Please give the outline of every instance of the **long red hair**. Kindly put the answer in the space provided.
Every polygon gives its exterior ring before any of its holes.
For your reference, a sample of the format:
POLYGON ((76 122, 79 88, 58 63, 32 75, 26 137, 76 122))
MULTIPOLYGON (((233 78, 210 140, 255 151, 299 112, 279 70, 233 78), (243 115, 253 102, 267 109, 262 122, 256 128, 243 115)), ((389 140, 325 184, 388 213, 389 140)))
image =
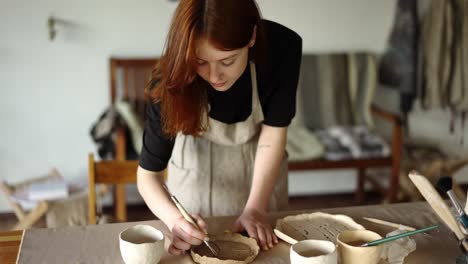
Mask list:
POLYGON ((208 113, 207 83, 196 73, 196 64, 195 43, 200 38, 205 38, 218 49, 225 50, 232 50, 242 48, 248 45, 256 25, 256 39, 255 46, 249 50, 249 57, 254 60, 261 57, 263 42, 263 30, 260 22, 261 16, 255 0, 181 0, 174 14, 166 41, 164 52, 153 71, 151 79, 146 89, 147 93, 154 102, 160 103, 161 109, 161 119, 164 131, 169 137, 174 138, 178 132, 194 136, 198 136, 207 129, 203 124, 203 120, 208 113))

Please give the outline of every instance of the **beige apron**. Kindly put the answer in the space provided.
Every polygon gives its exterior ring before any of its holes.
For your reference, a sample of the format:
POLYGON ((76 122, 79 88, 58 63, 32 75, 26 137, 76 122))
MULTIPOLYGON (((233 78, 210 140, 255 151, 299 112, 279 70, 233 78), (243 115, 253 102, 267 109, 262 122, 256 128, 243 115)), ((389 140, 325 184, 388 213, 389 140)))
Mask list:
MULTIPOLYGON (((190 213, 197 213, 205 216, 237 215, 241 213, 244 208, 248 198, 252 181, 255 157, 261 127, 264 116, 258 96, 255 64, 250 62, 252 89, 252 114, 244 121, 228 125, 208 117, 209 129, 200 137, 196 137, 179 133, 176 138, 174 148, 168 166, 168 187, 190 213)), ((280 167, 279 176, 270 199, 269 207, 270 211, 285 209, 288 203, 287 168, 287 159, 286 153, 280 167)))

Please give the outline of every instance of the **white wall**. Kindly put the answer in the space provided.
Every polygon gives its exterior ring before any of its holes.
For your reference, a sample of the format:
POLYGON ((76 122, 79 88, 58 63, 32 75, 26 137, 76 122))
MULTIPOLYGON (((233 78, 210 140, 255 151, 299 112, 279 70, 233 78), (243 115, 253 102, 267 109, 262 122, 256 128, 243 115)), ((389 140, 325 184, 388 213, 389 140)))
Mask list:
MULTIPOLYGON (((0 177, 4 177, 8 181, 16 181, 36 176, 55 166, 68 178, 81 178, 86 180, 87 170, 87 153, 95 149, 89 135, 90 126, 109 103, 108 59, 111 55, 130 56, 154 56, 160 54, 171 15, 176 3, 167 1, 140 0, 137 7, 134 1, 103 1, 85 0, 81 1, 59 0, 30 1, 24 0, 0 0, 0 118, 1 122, 0 139, 0 177), (57 26, 57 38, 53 43, 48 40, 46 22, 49 15, 54 15, 66 22, 57 26)), ((9 209, 2 196, 0 200, 0 210, 9 209)))
POLYGON ((292 0, 288 1, 276 0, 258 0, 263 16, 269 19, 279 21, 283 24, 292 28, 302 36, 303 40, 303 48, 304 52, 315 52, 361 50, 369 50, 379 52, 384 50, 387 38, 392 25, 395 9, 395 0, 386 1, 356 0, 349 1, 343 0, 292 0))
MULTIPOLYGON (((11 183, 36 176, 47 171, 52 167, 57 167, 67 179, 86 179, 87 173, 86 155, 95 149, 89 135, 89 128, 109 102, 108 60, 110 56, 158 56, 162 50, 168 25, 176 3, 165 0, 141 0, 137 1, 111 0, 44 0, 40 1, 14 0, 0 0, 0 118, 1 122, 0 137, 0 176, 11 183), (57 26, 58 31, 55 41, 49 42, 46 21, 50 14, 64 21, 57 26)), ((353 0, 260 0, 259 4, 265 18, 275 20, 293 28, 303 37, 304 52, 316 52, 336 50, 365 50, 382 51, 392 22, 395 1, 353 0)), ((326 190, 315 185, 313 181, 303 178, 311 186, 304 190, 326 190)), ((292 191, 304 184, 291 177, 292 191)), ((0 211, 10 210, 2 196, 0 202, 0 211)), ((341 183, 345 180, 353 182, 350 177, 338 177, 334 180, 341 183)), ((331 182, 330 190, 338 190, 335 183, 331 182)))

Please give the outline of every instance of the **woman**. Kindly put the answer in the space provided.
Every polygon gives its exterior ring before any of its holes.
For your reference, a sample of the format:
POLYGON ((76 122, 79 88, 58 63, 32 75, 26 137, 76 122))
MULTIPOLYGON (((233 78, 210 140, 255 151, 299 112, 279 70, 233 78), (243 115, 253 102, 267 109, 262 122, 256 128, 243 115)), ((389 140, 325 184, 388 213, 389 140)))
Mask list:
MULTIPOLYGON (((205 216, 218 215, 240 215, 232 228, 236 232, 244 231, 257 240, 262 249, 269 250, 277 240, 266 218, 267 210, 279 210, 287 207, 287 162, 285 151, 287 128, 295 113, 295 98, 302 49, 302 39, 296 33, 279 24, 261 19, 255 0, 181 0, 175 12, 165 49, 148 88, 148 92, 154 103, 149 106, 138 173, 138 188, 148 206, 172 231, 174 237, 168 252, 179 255, 194 245, 201 244, 206 234, 186 222, 165 192, 160 181, 163 170, 168 167, 168 187, 189 212, 205 216)), ((194 215, 200 226, 206 228, 204 221, 200 216, 194 215)))

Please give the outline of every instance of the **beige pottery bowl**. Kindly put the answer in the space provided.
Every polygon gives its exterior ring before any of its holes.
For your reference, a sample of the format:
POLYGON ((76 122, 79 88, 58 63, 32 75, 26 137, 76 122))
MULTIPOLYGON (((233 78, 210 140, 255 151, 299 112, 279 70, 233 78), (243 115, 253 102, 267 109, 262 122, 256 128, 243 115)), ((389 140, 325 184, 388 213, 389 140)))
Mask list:
POLYGON ((352 231, 344 231, 337 236, 338 248, 340 259, 342 264, 377 264, 380 260, 380 256, 382 249, 382 244, 375 246, 362 247, 350 245, 350 243, 357 241, 362 241, 369 242, 375 240, 383 238, 378 234, 372 231, 366 230, 354 230, 352 231))
POLYGON ((291 246, 290 252, 290 256, 291 264, 337 264, 337 254, 336 247, 333 242, 322 240, 304 240, 298 242, 291 246))
POLYGON ((164 252, 164 235, 160 230, 148 225, 137 225, 122 231, 119 235, 119 240, 121 256, 126 264, 154 264, 159 262, 164 252))

